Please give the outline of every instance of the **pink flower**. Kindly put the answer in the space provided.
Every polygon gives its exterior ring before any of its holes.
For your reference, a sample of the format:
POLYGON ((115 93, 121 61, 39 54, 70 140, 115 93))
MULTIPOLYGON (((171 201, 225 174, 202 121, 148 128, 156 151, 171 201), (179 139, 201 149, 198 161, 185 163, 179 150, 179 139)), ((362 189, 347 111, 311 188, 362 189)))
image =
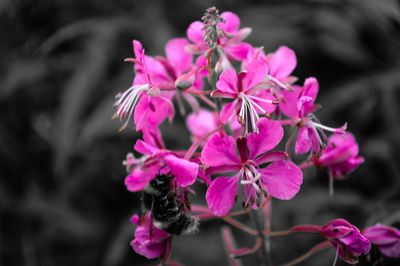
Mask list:
POLYGON ((149 259, 157 258, 163 256, 167 251, 169 244, 170 246, 171 235, 168 233, 163 231, 152 225, 151 219, 151 214, 148 212, 143 218, 145 219, 140 219, 138 215, 134 215, 131 219, 132 223, 137 225, 135 232, 135 237, 130 243, 135 252, 149 259))
MULTIPOLYGON (((223 31, 223 36, 218 37, 218 46, 221 50, 224 58, 226 55, 229 59, 240 60, 238 61, 245 59, 249 50, 251 47, 251 45, 241 41, 244 39, 251 33, 251 29, 247 28, 239 29, 240 25, 240 21, 239 17, 235 14, 231 12, 224 12, 220 15, 225 21, 218 23, 218 28, 223 31)), ((194 21, 196 22, 191 23, 187 31, 187 36, 189 40, 193 42, 193 44, 186 47, 191 53, 203 53, 207 51, 209 47, 204 40, 204 27, 203 23, 199 21, 194 21)))
POLYGON ((250 129, 257 132, 257 127, 256 125, 259 118, 259 114, 264 115, 275 111, 274 97, 265 89, 269 88, 263 82, 268 72, 268 65, 262 60, 257 60, 249 64, 246 70, 241 72, 238 74, 232 69, 228 69, 222 72, 216 85, 217 89, 210 96, 231 99, 234 101, 225 104, 221 110, 220 115, 221 121, 225 124, 236 116, 238 120, 245 128, 246 134, 250 127, 250 129))
POLYGON ((113 117, 114 118, 118 117, 122 120, 127 119, 120 130, 124 129, 127 126, 132 115, 134 115, 134 121, 137 131, 141 131, 146 127, 153 128, 159 125, 168 117, 172 119, 174 115, 174 109, 170 99, 170 95, 161 93, 160 89, 164 88, 167 84, 164 78, 166 72, 162 64, 153 58, 144 55, 144 49, 139 41, 134 40, 133 43, 135 58, 126 60, 135 63, 135 68, 136 74, 132 85, 129 89, 122 93, 119 93, 116 97, 117 99, 114 105, 118 108, 113 117))
POLYGON ((396 228, 384 225, 378 224, 377 225, 366 228, 362 232, 364 236, 370 240, 372 244, 377 245, 381 253, 388 257, 400 258, 400 231, 396 228))
POLYGON ((320 148, 323 144, 323 141, 320 136, 319 132, 324 136, 323 130, 324 130, 336 133, 343 133, 346 128, 346 124, 340 128, 330 128, 319 123, 319 122, 313 113, 318 107, 315 103, 318 94, 319 86, 318 82, 316 78, 311 77, 306 79, 303 87, 294 86, 294 91, 282 91, 283 101, 279 105, 280 110, 286 115, 291 118, 292 123, 300 128, 297 137, 295 145, 295 150, 296 154, 303 154, 312 151, 319 154, 320 148))
POLYGON ((302 183, 302 173, 299 167, 289 161, 285 160, 286 154, 282 152, 268 152, 276 147, 283 137, 283 129, 279 122, 261 118, 258 123, 259 133, 251 133, 245 138, 239 138, 235 141, 233 137, 222 134, 217 134, 213 135, 203 148, 201 155, 201 159, 209 174, 222 173, 233 173, 232 177, 220 176, 213 180, 206 193, 206 198, 208 206, 213 213, 218 216, 225 216, 232 208, 240 185, 245 205, 249 205, 255 209, 261 201, 258 197, 264 197, 264 193, 267 193, 273 197, 284 200, 292 199, 299 190, 302 183), (270 163, 267 167, 264 165, 270 163))
POLYGON ((321 233, 330 241, 337 251, 337 255, 341 258, 346 262, 350 264, 355 264, 359 261, 357 257, 363 254, 368 254, 370 250, 371 246, 370 242, 366 237, 361 234, 359 229, 344 219, 336 219, 331 221, 322 227, 321 233))
POLYGON ((358 166, 364 162, 364 160, 359 154, 359 148, 354 136, 350 133, 347 132, 342 134, 332 134, 329 138, 327 146, 322 152, 322 155, 314 161, 315 165, 319 166, 323 166, 328 168, 331 175, 337 179, 341 179, 345 178, 345 175, 355 170, 358 166))

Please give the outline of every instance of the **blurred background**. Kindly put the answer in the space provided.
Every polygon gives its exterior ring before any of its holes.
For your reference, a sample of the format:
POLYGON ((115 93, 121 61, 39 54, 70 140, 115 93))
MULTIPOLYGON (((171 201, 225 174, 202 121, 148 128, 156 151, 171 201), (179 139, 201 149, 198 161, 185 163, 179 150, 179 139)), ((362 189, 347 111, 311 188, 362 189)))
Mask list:
MULTIPOLYGON (((335 217, 342 217, 361 227, 379 222, 400 227, 400 0, 346 0, 262 1, 253 0, 223 1, 187 0, 183 1, 83 0, 64 1, 2 0, 0 4, 0 162, 0 265, 58 266, 69 265, 121 266, 126 265, 156 265, 158 261, 149 261, 133 252, 129 244, 135 230, 128 220, 138 209, 140 198, 138 194, 130 193, 124 187, 125 168, 121 163, 134 144, 137 137, 131 128, 119 133, 120 122, 111 120, 114 96, 129 87, 133 76, 132 66, 122 60, 132 56, 131 39, 140 39, 149 55, 163 54, 163 47, 170 38, 184 35, 189 23, 200 18, 207 7, 214 5, 222 11, 231 10, 241 17, 242 26, 251 27, 254 33, 246 40, 257 46, 264 46, 266 52, 274 51, 279 45, 287 45, 297 52, 299 64, 294 74, 302 80, 309 76, 317 76, 320 82, 319 102, 324 107, 316 114, 325 125, 339 126, 346 122, 360 143, 361 153, 367 160, 348 180, 336 183, 334 199, 328 197, 328 176, 323 170, 307 169, 303 188, 294 200, 287 202, 273 202, 272 228, 278 231, 300 223, 324 223, 335 217)), ((222 222, 213 221, 201 224, 199 234, 175 238, 173 258, 186 265, 227 265, 220 233, 222 222)), ((289 237, 274 238, 272 242, 272 262, 279 264, 301 255, 322 239, 295 234, 289 237)), ((184 148, 190 143, 182 118, 178 117, 177 124, 163 126, 164 139, 169 148, 184 148)), ((331 265, 336 252, 332 249, 316 255, 300 265, 331 265)), ((400 265, 399 261, 382 258, 375 249, 370 258, 361 258, 361 265, 400 265)), ((241 245, 253 245, 252 239, 240 232, 233 230, 241 245)), ((193 202, 204 202, 204 187, 200 189, 193 202)), ((243 259, 244 265, 258 265, 258 258, 243 259)))

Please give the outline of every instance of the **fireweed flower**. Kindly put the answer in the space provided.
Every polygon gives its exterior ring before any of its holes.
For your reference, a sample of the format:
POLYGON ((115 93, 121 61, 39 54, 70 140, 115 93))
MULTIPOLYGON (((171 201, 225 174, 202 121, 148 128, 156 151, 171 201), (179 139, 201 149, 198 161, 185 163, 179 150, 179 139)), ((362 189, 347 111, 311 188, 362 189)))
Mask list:
POLYGON ((125 179, 125 184, 130 192, 142 191, 150 181, 154 179, 157 173, 173 173, 177 187, 181 187, 185 188, 193 184, 196 180, 200 166, 197 163, 186 160, 182 158, 177 154, 172 151, 166 149, 156 135, 144 135, 144 140, 138 140, 133 148, 144 156, 139 160, 139 162, 125 179))
POLYGON ((259 114, 263 115, 271 113, 275 110, 274 98, 266 89, 268 88, 268 84, 264 84, 263 82, 268 72, 268 66, 263 60, 257 60, 249 64, 246 69, 238 74, 232 69, 228 69, 222 72, 216 85, 217 89, 212 92, 211 96, 232 99, 234 100, 224 105, 220 112, 220 118, 222 123, 226 123, 236 116, 238 120, 244 127, 247 134, 250 129, 257 132, 257 122, 259 118, 259 114))
POLYGON ((160 91, 165 85, 164 75, 167 75, 163 65, 152 57, 145 56, 143 47, 139 41, 134 40, 133 45, 135 58, 126 59, 129 61, 135 63, 135 72, 136 72, 133 84, 129 89, 122 93, 119 93, 116 97, 116 101, 114 105, 117 109, 113 117, 114 118, 118 117, 122 120, 127 119, 120 130, 124 129, 127 125, 132 115, 134 116, 134 122, 137 131, 141 131, 146 127, 150 127, 154 128, 163 122, 168 116, 171 120, 174 115, 174 109, 171 100, 171 96, 160 91))
MULTIPOLYGON (((223 21, 218 23, 218 28, 223 31, 223 32, 217 41, 218 47, 222 55, 230 60, 236 60, 240 61, 246 58, 248 52, 251 47, 251 45, 242 41, 251 33, 251 28, 245 28, 239 29, 240 25, 240 20, 238 16, 231 12, 223 12, 221 15, 223 21)), ((206 52, 209 48, 204 39, 205 35, 204 28, 204 24, 200 21, 196 21, 191 23, 187 31, 187 37, 194 44, 188 45, 186 49, 192 53, 198 54, 206 52)))
POLYGON ((151 219, 151 214, 149 211, 143 218, 145 219, 140 219, 138 215, 134 215, 131 219, 132 223, 137 225, 135 232, 135 237, 130 244, 136 253, 142 255, 148 259, 152 259, 157 258, 162 256, 166 253, 169 243, 171 239, 171 235, 168 233, 159 229, 152 224, 151 219))
POLYGON ((364 162, 364 158, 359 155, 359 147, 354 137, 351 133, 347 132, 342 134, 332 134, 329 138, 328 143, 325 149, 324 148, 321 155, 319 158, 315 158, 314 165, 327 167, 331 176, 337 179, 344 179, 347 174, 355 170, 358 166, 364 162))
POLYGON ((384 255, 388 257, 396 258, 400 258, 400 230, 393 227, 380 224, 366 228, 362 232, 364 236, 370 240, 372 244, 377 246, 380 252, 384 255))
POLYGON ((344 219, 336 219, 331 221, 322 227, 321 231, 322 235, 328 239, 337 251, 337 255, 346 262, 350 264, 356 264, 358 261, 358 256, 369 253, 371 247, 371 243, 365 236, 361 234, 359 229, 344 219))
POLYGON ((220 176, 213 180, 208 189, 206 195, 206 199, 208 206, 215 216, 225 216, 232 208, 240 185, 245 205, 255 208, 261 202, 260 198, 264 197, 264 192, 275 198, 285 200, 293 198, 299 190, 302 183, 302 172, 298 166, 289 161, 285 160, 286 154, 282 152, 269 152, 278 145, 283 136, 283 129, 279 122, 261 118, 258 123, 259 133, 251 133, 246 137, 239 138, 235 141, 233 137, 222 134, 214 134, 206 144, 203 149, 201 155, 201 159, 209 174, 224 173, 233 173, 232 177, 220 176), (269 166, 264 166, 269 162, 269 166))
POLYGON ((294 86, 294 91, 282 91, 283 101, 279 105, 280 110, 286 115, 291 118, 291 124, 296 125, 299 129, 295 145, 295 150, 296 154, 304 154, 310 151, 310 150, 315 153, 319 153, 320 149, 324 142, 321 138, 320 133, 324 138, 325 136, 323 131, 329 131, 335 133, 343 133, 346 128, 346 124, 339 128, 333 128, 322 125, 318 120, 313 113, 319 106, 314 104, 318 94, 319 86, 318 82, 316 78, 311 77, 306 79, 303 87, 298 86, 294 86))

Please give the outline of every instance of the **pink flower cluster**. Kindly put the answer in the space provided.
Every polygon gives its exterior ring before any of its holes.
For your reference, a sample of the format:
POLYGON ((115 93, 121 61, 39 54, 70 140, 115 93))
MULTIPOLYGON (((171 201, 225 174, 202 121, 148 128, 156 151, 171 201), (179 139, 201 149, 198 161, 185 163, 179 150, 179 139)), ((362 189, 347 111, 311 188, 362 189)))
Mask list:
MULTIPOLYGON (((125 182, 127 189, 132 192, 144 191, 154 198, 161 194, 151 184, 159 181, 155 178, 161 174, 171 176, 171 182, 177 216, 184 217, 190 212, 187 195, 192 194, 192 185, 197 181, 207 187, 205 198, 208 208, 207 212, 214 217, 226 217, 239 200, 245 208, 258 209, 270 199, 292 200, 300 190, 303 180, 302 168, 312 166, 325 167, 333 178, 342 179, 364 162, 359 155, 358 145, 351 133, 346 132, 346 124, 338 128, 332 128, 321 124, 314 113, 320 106, 316 104, 319 87, 318 80, 313 77, 307 78, 302 85, 296 84, 297 78, 292 75, 298 63, 295 52, 284 45, 269 54, 261 49, 243 41, 252 31, 248 28, 240 28, 240 18, 232 12, 224 12, 218 17, 218 13, 208 14, 203 22, 197 21, 189 25, 186 38, 176 38, 167 42, 164 56, 147 56, 142 45, 137 39, 133 41, 134 57, 126 60, 134 64, 135 75, 131 86, 124 92, 117 95, 115 104, 116 110, 114 116, 124 120, 123 129, 133 120, 135 130, 143 135, 137 140, 134 149, 140 157, 128 154, 125 164, 128 172, 125 182), (186 125, 191 134, 192 145, 183 151, 166 149, 159 126, 168 119, 170 123, 174 120, 176 106, 182 115, 186 115, 190 106, 191 113, 187 115, 186 125), (285 134, 285 127, 295 128, 295 135, 285 134), (290 152, 293 140, 294 155, 290 152), (210 20, 214 15, 215 21, 210 20)), ((137 227, 131 246, 136 252, 148 258, 169 257, 171 239, 174 234, 163 231, 159 221, 152 221, 152 208, 141 218, 136 215, 131 220, 137 227)), ((336 220, 320 228, 322 233, 338 251, 338 255, 349 263, 354 262, 353 258, 369 252, 371 242, 355 227, 344 220, 336 220)), ((392 233, 371 230, 366 231, 372 243, 377 244, 384 254, 393 254, 388 246, 398 245, 398 234, 393 233, 397 240, 383 240, 378 236, 392 233)), ((172 217, 169 226, 179 219, 172 217)), ((179 137, 184 137, 182 132, 176 132, 179 137)))

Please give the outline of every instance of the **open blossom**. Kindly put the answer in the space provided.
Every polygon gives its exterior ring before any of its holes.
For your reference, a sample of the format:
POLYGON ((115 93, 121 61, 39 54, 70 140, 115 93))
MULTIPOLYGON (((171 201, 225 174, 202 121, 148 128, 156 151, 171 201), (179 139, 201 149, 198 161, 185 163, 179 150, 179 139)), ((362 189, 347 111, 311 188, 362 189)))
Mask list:
MULTIPOLYGON (((239 17, 235 14, 231 12, 223 12, 221 15, 223 21, 218 23, 218 28, 224 32, 219 37, 217 41, 220 49, 224 57, 226 57, 231 60, 242 60, 246 58, 248 52, 251 47, 251 45, 242 41, 252 32, 250 28, 239 29, 240 25, 240 21, 239 17)), ((188 50, 193 53, 204 53, 209 48, 207 44, 204 39, 205 32, 204 31, 204 24, 200 21, 192 22, 187 30, 187 36, 189 40, 194 44, 186 46, 188 50)))
POLYGON ((233 173, 233 176, 220 176, 213 180, 207 191, 206 196, 207 203, 211 211, 218 216, 225 216, 232 208, 240 185, 245 205, 249 205, 254 208, 261 202, 260 198, 264 197, 264 192, 275 198, 285 200, 293 198, 299 190, 302 183, 302 171, 293 163, 286 160, 286 154, 282 152, 269 152, 276 147, 283 137, 283 129, 279 122, 261 118, 258 123, 259 133, 250 133, 247 137, 235 139, 224 134, 216 134, 207 142, 202 151, 201 156, 202 161, 207 169, 207 173, 212 174, 233 173), (267 167, 264 165, 270 163, 267 167))
POLYGON ((335 248, 338 256, 346 262, 350 264, 355 264, 359 261, 357 257, 363 254, 368 254, 370 250, 371 246, 370 242, 365 236, 361 234, 359 229, 344 219, 335 219, 326 224, 322 227, 321 232, 332 244, 335 248))
POLYGON ((157 173, 172 173, 175 179, 176 185, 179 187, 187 187, 193 184, 196 180, 199 170, 199 166, 197 163, 186 160, 182 158, 177 154, 165 148, 162 143, 156 135, 150 135, 144 134, 144 140, 138 140, 133 148, 144 156, 141 159, 137 160, 138 164, 134 166, 132 170, 126 178, 125 183, 129 191, 134 192, 143 190, 150 181, 154 179, 157 173))
POLYGON ((303 154, 309 152, 310 150, 315 153, 319 153, 323 142, 320 135, 325 136, 322 130, 338 133, 343 133, 346 128, 346 124, 339 128, 332 128, 322 125, 312 113, 319 107, 315 103, 318 94, 319 86, 318 82, 316 78, 311 77, 306 79, 303 87, 298 86, 294 86, 294 91, 282 91, 282 93, 284 100, 279 106, 280 110, 286 115, 291 118, 292 123, 299 127, 299 129, 295 145, 295 150, 296 154, 303 154))
MULTIPOLYGON (((291 75, 296 67, 297 63, 297 58, 295 52, 291 49, 286 46, 281 46, 274 52, 266 55, 265 59, 269 67, 269 73, 268 77, 271 82, 275 85, 274 88, 278 87, 286 89, 290 89, 288 85, 296 81, 295 77, 291 75)), ((279 93, 275 89, 274 92, 279 93)))
POLYGON ((378 224, 364 229, 362 232, 365 237, 369 239, 372 244, 377 246, 381 253, 388 257, 396 258, 400 258, 400 230, 394 227, 378 224))
POLYGON ((130 242, 131 246, 137 254, 140 254, 148 259, 152 259, 157 258, 162 256, 166 253, 169 243, 168 243, 171 239, 171 235, 168 233, 159 229, 152 224, 151 219, 151 214, 149 211, 143 218, 145 219, 140 219, 138 215, 134 215, 131 219, 132 223, 137 225, 135 232, 135 238, 130 242))
POLYGON ((345 178, 345 175, 355 170, 358 166, 364 162, 364 160, 359 154, 359 148, 357 143, 354 137, 351 133, 347 132, 342 134, 332 134, 329 138, 328 143, 326 147, 322 152, 321 156, 315 159, 315 165, 319 166, 323 166, 328 168, 331 175, 337 179, 341 179, 345 178))
POLYGON ((250 128, 253 131, 257 131, 257 122, 259 118, 259 115, 269 114, 275 110, 274 97, 266 90, 270 84, 263 83, 263 82, 268 72, 268 65, 262 60, 257 60, 249 64, 246 69, 238 74, 232 69, 228 69, 222 72, 216 85, 216 90, 212 92, 211 96, 231 99, 232 101, 224 105, 220 112, 220 119, 224 124, 231 120, 234 116, 245 128, 246 134, 250 128))

